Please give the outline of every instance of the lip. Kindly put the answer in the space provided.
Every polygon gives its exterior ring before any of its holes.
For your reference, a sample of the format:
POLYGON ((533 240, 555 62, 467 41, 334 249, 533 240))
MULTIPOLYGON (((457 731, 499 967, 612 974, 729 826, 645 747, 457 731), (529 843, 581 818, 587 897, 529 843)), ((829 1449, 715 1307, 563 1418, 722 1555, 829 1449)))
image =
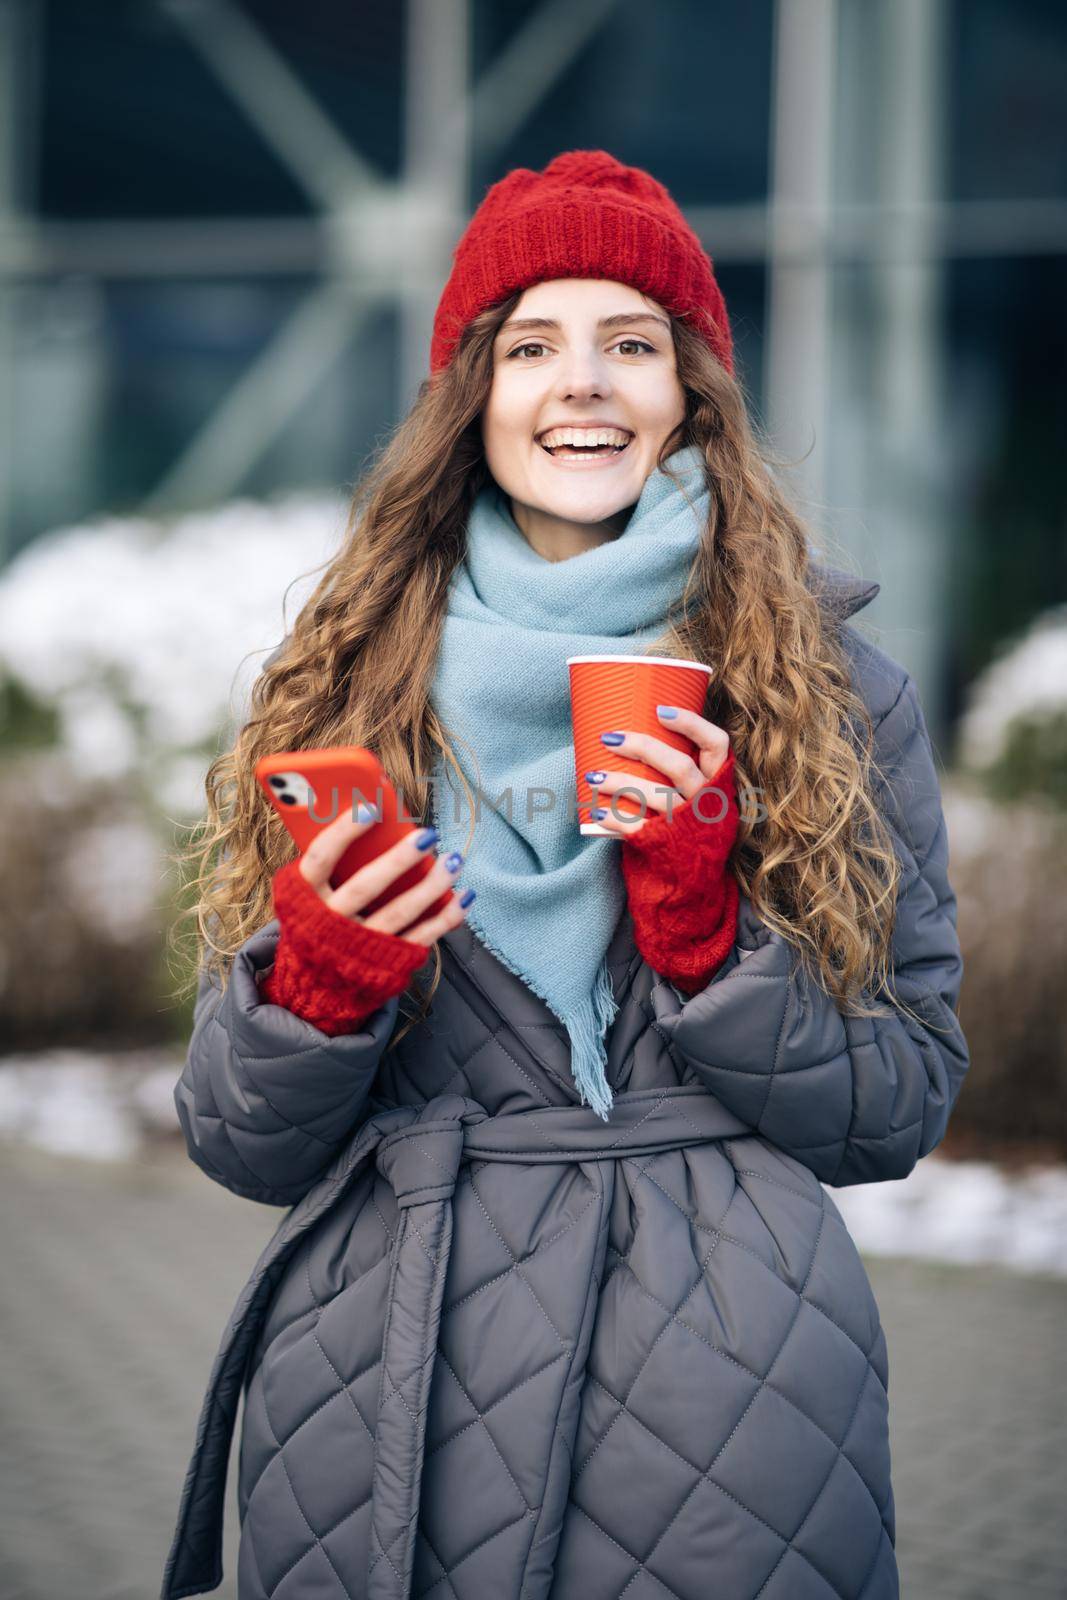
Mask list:
POLYGON ((630 436, 626 446, 605 456, 575 457, 570 458, 554 456, 541 445, 540 438, 553 429, 546 429, 535 440, 536 447, 544 459, 557 468, 585 471, 609 468, 621 462, 626 457, 626 451, 637 436, 629 430, 618 430, 630 432, 630 436))
POLYGON ((634 431, 623 425, 613 423, 609 421, 598 421, 591 419, 563 422, 546 426, 534 436, 535 442, 540 445, 541 441, 546 434, 560 428, 573 428, 579 430, 596 431, 608 429, 629 434, 631 442, 635 435, 634 431))

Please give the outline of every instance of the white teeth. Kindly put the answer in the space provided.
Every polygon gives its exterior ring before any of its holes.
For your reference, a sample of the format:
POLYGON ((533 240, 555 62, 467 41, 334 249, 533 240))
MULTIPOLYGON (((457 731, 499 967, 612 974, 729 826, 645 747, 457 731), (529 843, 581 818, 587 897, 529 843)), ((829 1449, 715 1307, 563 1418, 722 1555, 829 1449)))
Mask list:
POLYGON ((630 435, 621 430, 613 428, 594 429, 586 428, 564 427, 551 430, 541 437, 540 443, 546 450, 565 446, 584 446, 588 448, 607 446, 622 448, 629 442, 630 435))

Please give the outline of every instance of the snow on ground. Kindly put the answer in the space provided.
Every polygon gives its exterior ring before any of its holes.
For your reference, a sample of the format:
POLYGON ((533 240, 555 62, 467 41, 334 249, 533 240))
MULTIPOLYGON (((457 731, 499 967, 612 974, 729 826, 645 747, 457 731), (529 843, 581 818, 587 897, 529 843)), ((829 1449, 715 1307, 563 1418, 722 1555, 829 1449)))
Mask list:
POLYGON ((1016 1270, 1042 1272, 1067 1278, 1067 1165, 1036 1165, 1021 1173, 1008 1173, 986 1160, 950 1161, 934 1153, 920 1161, 906 1180, 827 1189, 861 1251, 874 1255, 907 1256, 965 1264, 996 1263, 1016 1270))
POLYGON ((179 1129, 172 1092, 181 1070, 183 1053, 167 1048, 98 1054, 72 1048, 10 1055, 0 1058, 0 1139, 26 1143, 48 1151, 96 1160, 114 1160, 134 1157, 147 1137, 179 1129))
MULTIPOLYGON (((920 1162, 906 1180, 827 1189, 863 1254, 922 1258, 960 1264, 994 1263, 1018 1271, 1067 1276, 1067 1165, 1036 1166, 1020 1174, 1007 1174, 988 1161, 948 1161, 935 1152, 920 1162)), ((64 1050, 0 1058, 0 1140, 24 1142, 52 1152, 97 1160, 129 1160, 152 1138, 180 1135, 172 1093, 181 1070, 183 1052, 176 1048, 103 1054, 64 1050)))

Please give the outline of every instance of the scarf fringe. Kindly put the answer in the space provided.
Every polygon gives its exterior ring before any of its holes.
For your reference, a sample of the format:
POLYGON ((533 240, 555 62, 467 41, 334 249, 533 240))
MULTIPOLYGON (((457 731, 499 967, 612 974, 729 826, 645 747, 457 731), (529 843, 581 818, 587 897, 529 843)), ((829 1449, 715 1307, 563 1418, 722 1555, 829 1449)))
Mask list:
POLYGON ((588 1105, 605 1121, 609 1121, 614 1098, 605 1076, 607 1055, 603 1037, 619 1009, 605 957, 601 959, 591 998, 563 1019, 570 1037, 572 1056, 572 1072, 584 1104, 588 1105))
POLYGON ((614 1101, 605 1073, 607 1058, 604 1037, 619 1009, 605 952, 601 958, 591 996, 564 1017, 531 976, 491 940, 477 918, 469 917, 468 922, 479 941, 511 972, 522 979, 560 1018, 567 1030, 571 1047, 572 1073, 583 1103, 591 1107, 605 1121, 609 1120, 614 1101))

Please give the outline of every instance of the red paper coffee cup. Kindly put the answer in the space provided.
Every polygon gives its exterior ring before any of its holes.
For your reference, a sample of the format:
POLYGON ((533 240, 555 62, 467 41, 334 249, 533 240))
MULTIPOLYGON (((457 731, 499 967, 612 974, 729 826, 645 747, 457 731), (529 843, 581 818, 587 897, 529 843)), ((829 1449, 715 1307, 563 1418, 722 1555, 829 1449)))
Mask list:
POLYGON ((616 837, 599 823, 589 820, 590 810, 600 805, 623 816, 657 815, 636 793, 601 793, 599 798, 583 776, 587 770, 614 770, 669 787, 669 781, 661 769, 649 765, 603 743, 600 736, 603 731, 645 732, 690 755, 698 748, 693 741, 661 720, 655 707, 663 703, 702 714, 713 668, 700 662, 676 658, 624 655, 585 655, 568 658, 580 833, 616 837))

